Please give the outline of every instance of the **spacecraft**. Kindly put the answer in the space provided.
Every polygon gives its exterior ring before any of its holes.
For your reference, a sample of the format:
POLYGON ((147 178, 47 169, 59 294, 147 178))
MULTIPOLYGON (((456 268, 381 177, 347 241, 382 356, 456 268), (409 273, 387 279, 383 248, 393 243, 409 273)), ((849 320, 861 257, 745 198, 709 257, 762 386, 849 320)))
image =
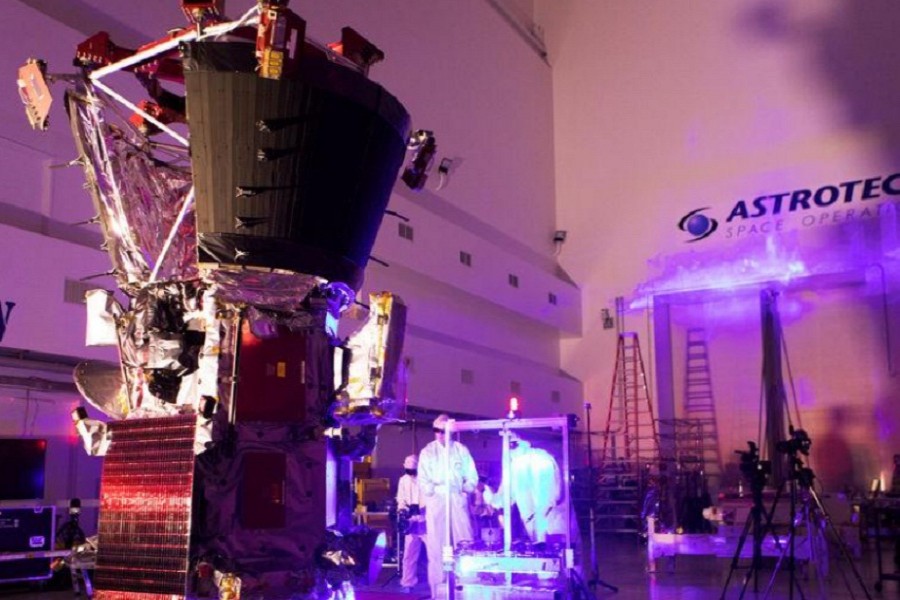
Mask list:
MULTIPOLYGON (((75 372, 76 383, 88 403, 108 417, 96 421, 82 408, 72 414, 88 453, 104 456, 94 590, 100 600, 128 599, 329 597, 356 581, 375 576, 383 541, 376 533, 352 526, 348 462, 371 452, 380 423, 400 417, 406 404, 401 360, 406 309, 399 297, 385 291, 369 297, 369 319, 349 340, 338 337, 337 320, 357 299, 369 256, 410 141, 410 117, 400 101, 366 75, 384 53, 353 29, 343 28, 339 42, 325 45, 305 37, 306 23, 281 0, 261 0, 234 21, 223 16, 221 1, 181 0, 188 25, 137 49, 118 47, 105 31, 91 36, 75 49, 76 75, 52 75, 43 60, 31 59, 19 71, 18 88, 33 128, 46 129, 52 100, 48 83, 64 82, 66 111, 118 289, 88 294, 88 344, 117 346, 121 364, 82 363, 75 372), (146 97, 135 102, 109 82, 126 72, 146 97)), ((422 182, 422 158, 410 180, 422 182)))

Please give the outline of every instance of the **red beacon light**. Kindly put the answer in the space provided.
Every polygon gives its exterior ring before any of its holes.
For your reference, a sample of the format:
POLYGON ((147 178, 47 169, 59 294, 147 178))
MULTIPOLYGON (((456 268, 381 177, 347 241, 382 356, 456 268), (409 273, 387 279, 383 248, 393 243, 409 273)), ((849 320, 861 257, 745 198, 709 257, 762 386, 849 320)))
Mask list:
POLYGON ((520 406, 520 401, 518 397, 512 395, 508 402, 509 409, 508 416, 509 419, 515 419, 521 417, 520 406))

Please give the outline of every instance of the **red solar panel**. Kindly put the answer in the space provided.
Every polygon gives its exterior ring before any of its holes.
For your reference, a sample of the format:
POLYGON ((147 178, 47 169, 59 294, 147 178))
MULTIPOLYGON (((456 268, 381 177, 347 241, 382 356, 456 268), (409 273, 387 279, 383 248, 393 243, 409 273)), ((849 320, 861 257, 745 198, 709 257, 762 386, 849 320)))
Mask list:
POLYGON ((99 519, 99 546, 94 580, 98 600, 147 600, 183 598, 187 588, 194 460, 195 415, 111 422, 109 426, 112 433, 112 442, 105 458, 101 482, 101 507, 99 519))

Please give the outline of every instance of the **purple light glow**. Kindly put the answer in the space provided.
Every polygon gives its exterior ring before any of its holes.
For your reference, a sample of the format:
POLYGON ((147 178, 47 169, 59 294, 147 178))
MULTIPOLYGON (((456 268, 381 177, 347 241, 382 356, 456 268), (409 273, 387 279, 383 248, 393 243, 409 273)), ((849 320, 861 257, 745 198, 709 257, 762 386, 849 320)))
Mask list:
MULTIPOLYGON (((759 329, 759 297, 757 289, 747 287, 714 296, 711 292, 699 292, 695 294, 681 294, 678 299, 678 309, 672 312, 673 322, 688 327, 700 323, 728 324, 732 329, 742 329, 755 332, 759 329)), ((783 323, 794 322, 804 315, 808 315, 815 305, 807 299, 797 295, 784 295, 779 298, 779 313, 783 323)))
POLYGON ((709 291, 720 292, 734 292, 744 288, 753 288, 766 284, 777 284, 786 285, 792 281, 810 274, 805 261, 799 257, 797 250, 779 247, 773 237, 768 237, 763 248, 756 247, 753 252, 745 252, 743 247, 739 252, 724 253, 720 251, 703 253, 693 252, 656 258, 650 261, 651 266, 663 269, 661 275, 638 286, 629 308, 643 308, 649 305, 651 297, 659 295, 709 291))
MULTIPOLYGON (((695 294, 698 302, 705 293, 720 297, 724 294, 758 290, 762 286, 805 289, 864 283, 866 270, 874 265, 890 268, 900 257, 896 242, 896 212, 891 208, 883 211, 878 220, 852 222, 785 232, 721 243, 703 251, 696 250, 657 256, 648 261, 649 278, 635 288, 629 307, 635 310, 650 306, 653 296, 695 294)), ((866 293, 884 293, 881 283, 870 278, 866 293)))
POLYGON ((898 439, 898 431, 896 417, 887 410, 885 405, 876 406, 875 421, 877 425, 878 437, 878 441, 893 443, 898 439))

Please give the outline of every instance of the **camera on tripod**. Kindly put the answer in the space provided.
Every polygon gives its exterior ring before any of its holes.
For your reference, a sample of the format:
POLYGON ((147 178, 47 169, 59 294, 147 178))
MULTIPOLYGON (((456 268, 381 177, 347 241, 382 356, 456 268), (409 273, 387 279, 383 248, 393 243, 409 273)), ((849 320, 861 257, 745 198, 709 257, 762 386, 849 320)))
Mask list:
POLYGON ((743 451, 738 450, 734 453, 741 455, 739 467, 742 474, 747 478, 751 485, 756 484, 760 489, 764 486, 767 476, 771 474, 772 470, 771 461, 761 461, 759 455, 759 450, 757 444, 752 441, 748 441, 749 451, 743 451))
POLYGON ((812 442, 807 432, 802 429, 796 429, 790 428, 789 433, 790 437, 786 440, 776 442, 776 450, 784 454, 795 455, 798 453, 808 456, 812 442))
POLYGON ((802 429, 793 429, 792 426, 789 430, 789 439, 782 441, 776 442, 776 450, 791 457, 792 472, 791 477, 798 481, 799 485, 806 489, 810 489, 816 476, 810 468, 802 463, 804 462, 798 457, 798 453, 808 457, 812 442, 807 432, 802 429))

